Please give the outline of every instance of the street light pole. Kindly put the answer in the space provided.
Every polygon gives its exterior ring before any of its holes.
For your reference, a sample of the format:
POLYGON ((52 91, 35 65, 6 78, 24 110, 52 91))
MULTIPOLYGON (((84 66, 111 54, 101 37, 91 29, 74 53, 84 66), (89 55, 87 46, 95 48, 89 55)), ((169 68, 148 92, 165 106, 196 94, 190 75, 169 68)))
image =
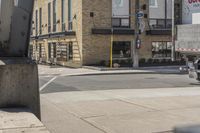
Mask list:
POLYGON ((111 30, 111 35, 110 48, 110 68, 114 67, 113 66, 113 27, 111 30))
POLYGON ((138 68, 139 66, 139 54, 138 56, 139 52, 139 51, 137 47, 136 47, 138 39, 139 39, 139 25, 137 13, 138 14, 140 10, 140 4, 139 0, 135 0, 135 35, 133 43, 133 68, 138 68))
POLYGON ((175 20, 174 22, 175 18, 175 12, 174 14, 175 10, 175 0, 172 0, 172 44, 171 57, 172 61, 175 61, 175 20))

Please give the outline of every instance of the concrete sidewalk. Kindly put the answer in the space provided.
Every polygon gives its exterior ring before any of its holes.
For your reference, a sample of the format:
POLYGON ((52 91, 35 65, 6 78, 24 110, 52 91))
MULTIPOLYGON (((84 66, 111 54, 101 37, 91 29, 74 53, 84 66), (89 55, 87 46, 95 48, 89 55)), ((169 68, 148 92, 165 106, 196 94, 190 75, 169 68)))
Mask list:
POLYGON ((116 69, 110 70, 108 70, 104 71, 92 69, 82 68, 75 69, 73 68, 59 67, 52 67, 43 65, 39 65, 39 72, 40 76, 75 76, 92 75, 105 75, 122 74, 183 74, 179 71, 179 67, 152 67, 136 69, 120 69, 114 70, 116 69))
POLYGON ((0 133, 49 133, 49 132, 39 120, 31 113, 27 110, 23 108, 15 108, 13 109, 0 109, 0 133))
POLYGON ((183 88, 139 89, 138 90, 132 89, 111 90, 95 91, 89 91, 67 92, 44 94, 41 95, 42 111, 42 120, 48 129, 53 133, 122 133, 148 133, 167 132, 171 132, 175 126, 179 126, 191 124, 200 124, 200 87, 193 87, 191 88, 183 88))

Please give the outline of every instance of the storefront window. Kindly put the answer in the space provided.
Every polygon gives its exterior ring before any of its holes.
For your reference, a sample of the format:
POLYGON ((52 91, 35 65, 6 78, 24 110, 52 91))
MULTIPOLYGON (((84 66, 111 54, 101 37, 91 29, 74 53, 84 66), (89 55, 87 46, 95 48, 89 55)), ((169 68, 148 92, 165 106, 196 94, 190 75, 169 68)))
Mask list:
POLYGON ((172 44, 171 42, 152 42, 152 58, 161 59, 166 59, 164 58, 168 59, 168 58, 170 59, 171 58, 171 54, 172 44))
POLYGON ((67 61, 67 44, 65 44, 61 43, 57 45, 57 60, 60 61, 67 61))
POLYGON ((70 42, 69 45, 69 60, 73 60, 73 42, 70 42))
POLYGON ((131 58, 131 42, 113 42, 113 58, 131 58))

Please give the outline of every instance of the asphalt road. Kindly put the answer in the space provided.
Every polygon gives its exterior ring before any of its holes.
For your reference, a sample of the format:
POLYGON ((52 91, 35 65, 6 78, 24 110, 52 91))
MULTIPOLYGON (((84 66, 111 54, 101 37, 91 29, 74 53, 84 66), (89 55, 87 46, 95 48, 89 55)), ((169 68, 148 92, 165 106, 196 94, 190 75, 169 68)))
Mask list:
POLYGON ((125 75, 106 75, 80 76, 60 77, 40 77, 40 87, 43 87, 41 91, 42 94, 49 93, 63 92, 74 91, 82 91, 97 90, 101 90, 122 89, 138 89, 159 88, 165 88, 186 87, 195 87, 200 86, 199 82, 193 79, 188 79, 188 75, 168 74, 127 74, 125 75), (53 79, 54 78, 56 79, 44 87, 44 85, 53 79))

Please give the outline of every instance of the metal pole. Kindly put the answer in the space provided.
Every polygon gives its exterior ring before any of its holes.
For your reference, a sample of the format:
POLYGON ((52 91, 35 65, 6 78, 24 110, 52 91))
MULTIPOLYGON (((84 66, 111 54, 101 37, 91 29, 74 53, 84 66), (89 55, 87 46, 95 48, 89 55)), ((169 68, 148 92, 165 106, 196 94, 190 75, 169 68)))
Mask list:
POLYGON ((111 30, 111 36, 110 49, 110 68, 114 67, 113 66, 113 27, 111 30))
POLYGON ((175 12, 175 5, 174 7, 175 1, 176 0, 172 0, 172 44, 171 57, 172 61, 175 61, 175 15, 174 10, 175 12))
POLYGON ((139 0, 135 0, 135 35, 133 43, 134 44, 133 47, 133 68, 138 68, 139 66, 139 57, 138 52, 139 52, 137 48, 136 47, 136 43, 139 38, 139 26, 138 19, 137 15, 140 9, 140 4, 139 0))

